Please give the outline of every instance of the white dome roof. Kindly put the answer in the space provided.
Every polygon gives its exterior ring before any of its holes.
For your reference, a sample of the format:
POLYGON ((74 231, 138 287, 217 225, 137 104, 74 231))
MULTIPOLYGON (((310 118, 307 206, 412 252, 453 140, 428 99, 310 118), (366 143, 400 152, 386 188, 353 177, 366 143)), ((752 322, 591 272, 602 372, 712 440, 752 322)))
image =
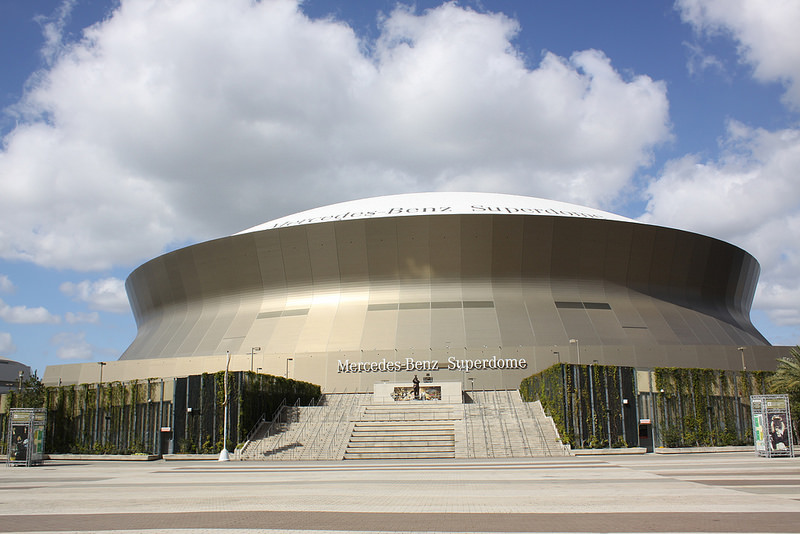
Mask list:
POLYGON ((600 210, 563 202, 523 196, 493 193, 463 192, 428 192, 392 195, 348 201, 308 210, 266 222, 243 231, 239 234, 293 226, 345 220, 426 215, 467 214, 503 214, 555 216, 637 222, 631 219, 600 210))

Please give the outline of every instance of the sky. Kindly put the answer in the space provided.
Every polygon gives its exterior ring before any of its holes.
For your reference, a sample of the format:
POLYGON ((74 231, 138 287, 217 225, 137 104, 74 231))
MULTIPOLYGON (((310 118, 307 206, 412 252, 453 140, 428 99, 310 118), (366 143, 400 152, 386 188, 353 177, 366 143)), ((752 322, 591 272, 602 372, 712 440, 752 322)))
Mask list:
POLYGON ((458 3, 421 0, 413 5, 381 0, 0 0, 0 356, 28 364, 42 375, 47 365, 116 360, 135 337, 136 327, 123 284, 133 269, 164 252, 237 232, 269 220, 327 204, 373 196, 426 191, 482 191, 534 196, 598 208, 645 222, 711 235, 745 249, 760 261, 761 277, 750 316, 774 346, 800 343, 800 49, 800 3, 795 0, 557 1, 466 0, 458 3))

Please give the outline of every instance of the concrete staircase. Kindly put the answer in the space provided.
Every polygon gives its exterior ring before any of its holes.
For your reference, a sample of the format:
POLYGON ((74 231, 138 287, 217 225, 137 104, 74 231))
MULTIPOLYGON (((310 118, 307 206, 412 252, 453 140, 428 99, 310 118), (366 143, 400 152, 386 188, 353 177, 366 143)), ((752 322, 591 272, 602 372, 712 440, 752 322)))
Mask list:
POLYGON ((286 408, 290 415, 275 434, 254 432, 254 438, 235 452, 234 459, 249 460, 308 460, 442 458, 508 458, 570 455, 569 450, 560 442, 553 420, 545 415, 540 403, 523 403, 518 391, 467 391, 465 404, 442 404, 438 401, 413 401, 376 404, 371 393, 326 394, 324 406, 286 408))
POLYGON ((344 459, 401 459, 422 458, 427 459, 456 457, 455 438, 455 423, 458 419, 454 406, 433 404, 429 402, 410 402, 401 404, 364 406, 360 421, 355 422, 344 454, 344 459))
POLYGON ((468 391, 470 403, 464 404, 464 420, 466 429, 467 453, 468 457, 483 458, 497 458, 563 456, 570 455, 569 450, 561 443, 553 420, 545 414, 540 402, 525 403, 517 390, 468 391))

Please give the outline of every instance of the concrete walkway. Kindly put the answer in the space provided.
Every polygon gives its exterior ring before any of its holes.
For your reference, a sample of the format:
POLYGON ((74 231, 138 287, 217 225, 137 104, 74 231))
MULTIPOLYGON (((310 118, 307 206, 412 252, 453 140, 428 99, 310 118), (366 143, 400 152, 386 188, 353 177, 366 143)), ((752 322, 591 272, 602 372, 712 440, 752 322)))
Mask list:
POLYGON ((680 455, 647 455, 510 460, 378 461, 278 463, 196 461, 186 462, 51 462, 36 468, 0 468, 0 532, 147 532, 151 534, 181 532, 296 532, 300 533, 433 532, 800 532, 800 459, 760 459, 747 452, 680 455))

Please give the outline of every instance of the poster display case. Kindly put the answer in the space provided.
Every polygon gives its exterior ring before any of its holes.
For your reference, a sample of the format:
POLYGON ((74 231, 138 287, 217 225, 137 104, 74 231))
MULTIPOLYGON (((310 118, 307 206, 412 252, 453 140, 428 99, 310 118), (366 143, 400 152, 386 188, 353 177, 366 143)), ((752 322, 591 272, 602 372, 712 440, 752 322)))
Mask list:
POLYGON ((754 395, 750 397, 753 426, 753 435, 756 455, 766 457, 794 457, 793 442, 792 422, 788 395, 754 395))
POLYGON ((15 408, 10 410, 8 430, 8 442, 7 464, 11 466, 31 466, 43 463, 46 422, 46 413, 44 409, 15 408))

